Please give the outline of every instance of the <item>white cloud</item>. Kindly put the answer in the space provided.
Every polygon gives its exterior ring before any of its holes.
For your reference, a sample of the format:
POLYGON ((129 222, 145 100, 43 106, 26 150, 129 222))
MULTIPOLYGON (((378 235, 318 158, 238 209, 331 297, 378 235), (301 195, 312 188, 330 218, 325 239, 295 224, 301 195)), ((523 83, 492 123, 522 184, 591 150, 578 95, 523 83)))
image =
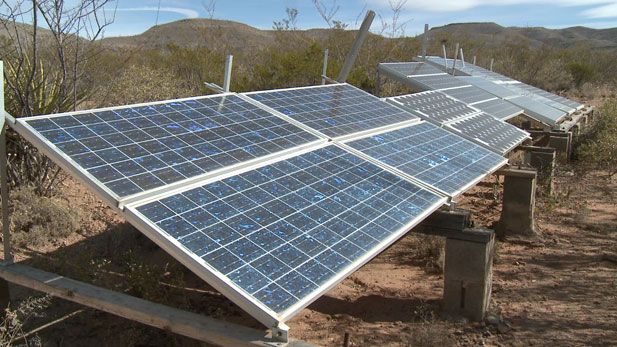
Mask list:
POLYGON ((586 10, 582 12, 583 16, 590 18, 610 18, 617 17, 617 3, 610 4, 586 10))
POLYGON ((190 9, 174 7, 136 7, 134 8, 118 8, 117 11, 130 12, 152 11, 155 12, 160 11, 177 13, 183 15, 187 18, 196 18, 200 15, 198 12, 190 9))
MULTIPOLYGON (((492 0, 442 0, 438 1, 432 0, 408 0, 403 8, 406 10, 420 10, 434 12, 448 12, 465 10, 480 6, 488 5, 493 6, 518 5, 544 5, 567 6, 581 6, 600 5, 611 4, 598 8, 613 6, 617 6, 617 1, 613 0, 502 0, 498 1, 492 0)), ((390 9, 390 3, 397 4, 398 0, 368 0, 370 4, 385 9, 390 9)))

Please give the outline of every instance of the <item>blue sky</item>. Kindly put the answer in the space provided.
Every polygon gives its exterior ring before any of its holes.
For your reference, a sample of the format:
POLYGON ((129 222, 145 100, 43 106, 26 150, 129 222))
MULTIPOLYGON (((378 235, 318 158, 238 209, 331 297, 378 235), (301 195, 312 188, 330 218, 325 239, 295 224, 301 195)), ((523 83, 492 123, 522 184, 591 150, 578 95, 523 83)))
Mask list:
MULTIPOLYGON (((425 22, 432 27, 458 22, 495 22, 504 26, 541 26, 551 28, 561 28, 580 25, 595 28, 617 27, 617 0, 408 0, 400 12, 399 23, 405 23, 405 35, 412 36, 422 33, 425 22)), ((157 15, 159 24, 186 18, 209 17, 201 0, 150 0, 134 1, 118 0, 112 5, 118 8, 114 22, 105 32, 105 37, 138 34, 157 24, 157 15)), ((214 18, 240 22, 262 29, 271 29, 273 22, 286 18, 285 8, 298 8, 297 26, 302 29, 328 26, 320 16, 311 0, 216 0, 215 5, 214 18)), ((319 0, 327 8, 340 7, 333 18, 347 24, 352 28, 358 28, 367 9, 372 9, 386 22, 392 22, 392 12, 390 2, 397 4, 399 0, 319 0)), ((383 27, 382 21, 377 17, 370 30, 378 33, 383 27)))

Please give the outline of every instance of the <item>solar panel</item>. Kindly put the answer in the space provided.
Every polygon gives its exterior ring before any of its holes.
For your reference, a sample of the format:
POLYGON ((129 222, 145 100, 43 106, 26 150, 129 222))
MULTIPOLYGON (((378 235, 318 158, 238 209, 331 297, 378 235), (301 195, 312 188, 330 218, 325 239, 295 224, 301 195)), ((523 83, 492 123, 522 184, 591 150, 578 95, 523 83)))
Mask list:
POLYGON ((73 170, 89 176, 92 181, 115 200, 197 176, 270 154, 276 153, 319 140, 315 136, 256 106, 234 95, 225 95, 119 107, 108 109, 17 119, 18 126, 22 126, 33 142, 46 142, 44 148, 49 148, 48 155, 63 158, 73 170))
POLYGON ((425 76, 413 76, 408 78, 428 87, 428 89, 439 90, 469 86, 469 84, 457 79, 451 75, 443 74, 445 75, 425 76))
POLYGON ((126 207, 135 220, 146 220, 148 233, 162 238, 172 252, 179 254, 208 282, 250 313, 262 320, 284 321, 383 250, 421 220, 444 203, 445 199, 415 185, 334 145, 322 148, 217 181, 201 185, 157 200, 126 207))
MULTIPOLYGON (((468 87, 446 90, 442 90, 442 92, 465 103, 473 105, 475 103, 481 102, 497 98, 497 97, 477 87, 473 86, 466 86, 468 87)), ((455 79, 457 78, 451 77, 455 79)))
MULTIPOLYGON (((482 77, 490 81, 505 82, 517 82, 516 80, 481 67, 467 62, 463 65, 462 61, 457 61, 456 70, 457 68, 457 74, 463 73, 470 76, 477 76, 482 77)), ((427 61, 436 66, 444 66, 444 60, 442 57, 432 56, 427 57, 427 61)), ((453 68, 453 59, 448 59, 448 68, 453 68)))
POLYGON ((461 76, 456 78, 461 80, 468 84, 472 85, 500 98, 505 99, 517 96, 521 95, 520 94, 502 85, 494 83, 488 80, 481 77, 469 76, 461 76))
MULTIPOLYGON (((488 70, 470 63, 465 63, 464 67, 462 63, 457 63, 457 71, 467 75, 484 79, 487 81, 497 82, 517 93, 524 91, 532 93, 543 98, 536 100, 546 103, 550 101, 550 105, 566 112, 573 113, 572 109, 579 110, 585 107, 584 105, 560 96, 526 84, 506 76, 488 70), (510 88, 511 85, 520 87, 520 89, 516 88, 510 88), (567 108, 562 107, 567 105, 567 108)), ((426 59, 435 66, 444 66, 443 58, 432 56, 426 59)), ((462 79, 472 84, 483 87, 474 83, 472 79, 468 79, 464 77, 462 79)), ((448 67, 452 68, 453 64, 453 60, 448 58, 448 67)), ((498 92, 496 89, 494 94, 498 92)))
POLYGON ((524 109, 526 114, 544 123, 551 125, 555 125, 568 114, 563 111, 558 110, 552 107, 532 99, 526 96, 518 96, 520 97, 515 97, 508 100, 511 103, 524 109))
POLYGON ((421 123, 400 129, 348 142, 347 145, 402 172, 438 189, 453 197, 460 195, 464 190, 472 186, 507 162, 504 158, 449 132, 429 123, 421 123))
POLYGON ((457 120, 447 124, 447 127, 452 129, 463 136, 475 142, 484 144, 484 147, 497 153, 502 155, 509 152, 521 143, 530 137, 528 133, 520 129, 515 126, 497 119, 485 113, 480 113, 464 119, 457 120))
POLYGON ((508 85, 508 88, 515 90, 520 91, 521 95, 525 95, 537 101, 541 102, 557 109, 571 114, 575 112, 576 108, 566 105, 561 102, 556 100, 556 95, 547 92, 541 89, 522 83, 508 85))
POLYGON ((425 64, 420 62, 403 62, 401 63, 380 63, 379 66, 380 71, 387 70, 392 70, 392 72, 405 76, 425 75, 440 74, 445 74, 445 72, 429 64, 425 64))
POLYGON ((494 99, 474 104, 473 107, 479 109, 484 112, 493 116, 498 119, 502 120, 506 120, 514 117, 523 113, 524 112, 522 108, 506 101, 501 99, 494 99))
POLYGON ((442 124, 457 119, 466 117, 479 112, 478 110, 473 108, 462 102, 453 99, 440 92, 434 91, 425 92, 388 98, 397 104, 415 111, 419 111, 422 115, 423 119, 430 121, 436 124, 442 124))
POLYGON ((400 109, 382 102, 376 97, 348 84, 336 84, 334 85, 318 86, 267 91, 250 93, 246 93, 247 96, 331 138, 338 137, 410 120, 417 120, 418 117, 400 109))

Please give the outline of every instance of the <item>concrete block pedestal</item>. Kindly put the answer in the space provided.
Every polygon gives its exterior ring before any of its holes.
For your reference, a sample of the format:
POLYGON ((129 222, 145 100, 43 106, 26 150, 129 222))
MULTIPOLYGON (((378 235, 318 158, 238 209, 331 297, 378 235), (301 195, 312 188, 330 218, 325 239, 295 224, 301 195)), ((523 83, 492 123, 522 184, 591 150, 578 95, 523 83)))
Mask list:
POLYGON ((505 169, 497 171, 497 174, 505 176, 504 181, 504 187, 502 211, 500 219, 497 224, 495 231, 498 237, 502 237, 514 235, 527 236, 536 236, 534 221, 535 198, 537 175, 536 169, 505 169))
POLYGON ((445 310, 451 312, 462 315, 476 321, 481 321, 484 317, 489 305, 490 300, 492 277, 492 268, 494 252, 494 234, 492 230, 485 230, 487 237, 486 242, 482 242, 448 238, 446 242, 444 279, 444 290, 443 305, 445 310))

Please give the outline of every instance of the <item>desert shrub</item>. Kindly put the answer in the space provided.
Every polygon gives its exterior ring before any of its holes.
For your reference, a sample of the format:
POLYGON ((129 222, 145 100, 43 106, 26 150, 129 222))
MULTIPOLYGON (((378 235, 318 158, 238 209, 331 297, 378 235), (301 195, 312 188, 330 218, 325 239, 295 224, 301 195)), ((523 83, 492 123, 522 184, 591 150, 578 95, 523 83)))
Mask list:
POLYGON ((411 241, 410 249, 412 250, 414 258, 422 264, 424 265, 425 270, 429 273, 442 273, 444 268, 445 254, 445 237, 415 233, 408 235, 411 241))
POLYGON ((583 62, 574 61, 567 64, 567 71, 571 74, 576 88, 580 88, 582 84, 586 82, 591 80, 594 74, 594 70, 593 67, 583 62))
MULTIPOLYGON (((263 57, 263 62, 255 64, 252 69, 252 74, 250 83, 251 89, 258 90, 298 86, 312 85, 321 83, 321 71, 323 67, 323 55, 324 49, 318 42, 313 42, 307 46, 296 50, 283 50, 273 47, 266 53, 266 57, 263 57)), ((329 68, 332 69, 334 64, 329 63, 329 68)))
POLYGON ((584 166, 605 171, 609 178, 617 173, 617 99, 611 99, 595 112, 598 113, 596 122, 587 133, 582 136, 583 141, 577 150, 577 156, 584 166))
POLYGON ((131 64, 123 69, 114 83, 108 88, 108 92, 103 99, 103 103, 111 106, 162 100, 192 96, 201 94, 187 87, 180 78, 169 70, 161 70, 150 67, 146 65, 136 64, 131 64))
POLYGON ((49 306, 50 298, 48 295, 43 297, 30 297, 20 303, 16 309, 12 309, 8 307, 4 309, 4 316, 0 323, 0 346, 42 346, 42 343, 37 335, 25 337, 23 329, 23 326, 30 318, 35 317, 43 316, 43 311, 49 306))
POLYGON ((41 196, 37 194, 32 186, 22 186, 12 191, 11 196, 10 207, 12 219, 11 222, 11 230, 13 234, 13 241, 18 247, 39 246, 58 239, 66 237, 80 229, 81 210, 74 206, 68 206, 66 203, 53 198, 41 196))

